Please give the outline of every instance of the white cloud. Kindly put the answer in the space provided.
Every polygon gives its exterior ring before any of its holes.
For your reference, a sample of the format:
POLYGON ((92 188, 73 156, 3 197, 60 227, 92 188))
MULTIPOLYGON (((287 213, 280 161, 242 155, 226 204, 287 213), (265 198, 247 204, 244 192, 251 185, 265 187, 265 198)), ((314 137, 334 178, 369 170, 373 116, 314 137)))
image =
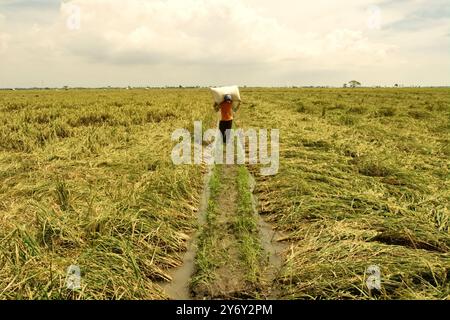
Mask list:
MULTIPOLYGON (((291 60, 301 60, 332 55, 340 57, 351 53, 354 63, 370 61, 370 57, 380 59, 390 46, 381 43, 373 43, 358 30, 336 29, 325 32, 313 32, 303 33, 280 23, 277 19, 264 16, 256 9, 238 0, 177 0, 155 1, 130 0, 125 3, 119 0, 75 0, 67 4, 62 4, 60 21, 50 31, 54 36, 55 41, 71 52, 91 59, 116 63, 183 63, 206 64, 216 63, 224 64, 263 63, 291 60)), ((334 63, 346 63, 346 59, 334 63)))
POLYGON ((1 31, 3 28, 4 21, 5 17, 1 14, 0 15, 0 54, 4 53, 6 50, 8 46, 8 43, 10 39, 10 35, 1 31))
POLYGON ((11 36, 9 34, 5 33, 0 33, 0 54, 5 53, 9 45, 9 40, 10 42, 11 36))
POLYGON ((328 83, 340 83, 352 74, 360 74, 362 82, 379 81, 385 76, 390 82, 391 74, 412 76, 408 65, 413 64, 422 67, 415 69, 417 79, 436 79, 441 82, 447 79, 448 59, 443 58, 448 47, 449 19, 420 19, 421 29, 407 29, 410 17, 416 17, 418 12, 442 5, 442 0, 416 0, 395 2, 382 0, 348 0, 344 1, 318 0, 311 2, 298 1, 246 0, 73 0, 63 2, 45 14, 45 22, 30 19, 37 14, 35 6, 22 14, 23 21, 8 20, 9 25, 0 24, 0 50, 9 53, 0 62, 0 83, 3 75, 8 73, 8 79, 32 79, 27 73, 43 73, 55 82, 75 79, 88 83, 85 74, 96 69, 96 85, 103 85, 108 80, 137 82, 143 70, 162 82, 196 84, 209 83, 218 79, 217 71, 226 65, 233 70, 232 76, 242 83, 250 81, 254 84, 275 84, 286 81, 307 83, 312 78, 328 83), (365 69, 381 74, 373 77, 365 69), (398 23, 402 24, 402 31, 395 28, 398 23), (23 66, 23 74, 14 65, 23 66), (435 65, 440 63, 443 67, 439 69, 435 65), (426 55, 419 55, 426 50, 426 55))

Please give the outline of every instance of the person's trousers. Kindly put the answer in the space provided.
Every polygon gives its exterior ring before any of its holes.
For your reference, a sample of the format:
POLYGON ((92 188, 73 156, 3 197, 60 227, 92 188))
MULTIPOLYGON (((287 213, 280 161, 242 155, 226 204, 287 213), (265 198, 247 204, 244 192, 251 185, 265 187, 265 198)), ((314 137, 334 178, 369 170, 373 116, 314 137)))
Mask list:
POLYGON ((227 121, 221 120, 219 123, 219 129, 222 135, 223 141, 223 143, 226 143, 229 138, 230 132, 229 130, 227 133, 227 130, 232 128, 232 120, 227 121))

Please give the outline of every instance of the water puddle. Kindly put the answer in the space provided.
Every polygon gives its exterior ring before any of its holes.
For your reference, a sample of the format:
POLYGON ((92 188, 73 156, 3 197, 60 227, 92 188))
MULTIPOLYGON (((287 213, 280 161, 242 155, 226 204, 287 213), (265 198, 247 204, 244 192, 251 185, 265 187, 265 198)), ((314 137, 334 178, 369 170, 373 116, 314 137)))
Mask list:
POLYGON ((212 166, 208 165, 208 171, 204 178, 204 188, 201 196, 198 217, 199 228, 194 234, 188 242, 186 251, 183 258, 182 265, 169 271, 172 281, 160 283, 159 284, 171 300, 188 300, 192 299, 191 293, 189 288, 190 280, 195 270, 196 245, 195 244, 200 232, 200 228, 205 222, 209 196, 210 193, 209 188, 209 181, 212 174, 212 166))
MULTIPOLYGON (((253 193, 256 183, 254 178, 249 172, 249 178, 250 190, 252 194, 252 202, 253 210, 258 219, 258 223, 260 234, 261 244, 265 252, 268 256, 268 265, 265 276, 271 284, 277 277, 283 265, 283 252, 287 249, 288 245, 287 243, 277 240, 285 237, 281 232, 274 230, 271 224, 267 222, 258 214, 257 205, 257 198, 253 193)), ((276 288, 272 285, 267 297, 269 299, 277 299, 278 295, 276 288)))

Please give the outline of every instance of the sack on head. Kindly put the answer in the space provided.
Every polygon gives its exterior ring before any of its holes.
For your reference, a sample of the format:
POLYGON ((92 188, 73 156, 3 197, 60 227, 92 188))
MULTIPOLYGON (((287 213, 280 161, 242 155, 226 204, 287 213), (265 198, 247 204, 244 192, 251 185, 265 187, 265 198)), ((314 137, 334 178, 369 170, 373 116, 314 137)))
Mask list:
POLYGON ((230 96, 231 94, 234 103, 239 102, 241 102, 241 99, 239 90, 238 86, 225 86, 227 87, 210 88, 212 92, 214 100, 215 103, 219 104, 223 102, 224 100, 225 95, 229 94, 230 96))

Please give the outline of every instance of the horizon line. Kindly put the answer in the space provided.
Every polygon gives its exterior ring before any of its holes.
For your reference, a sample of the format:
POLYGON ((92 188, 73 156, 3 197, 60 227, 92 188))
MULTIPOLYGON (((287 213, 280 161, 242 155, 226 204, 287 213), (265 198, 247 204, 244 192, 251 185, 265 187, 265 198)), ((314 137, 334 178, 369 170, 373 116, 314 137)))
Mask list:
MULTIPOLYGON (((12 91, 17 90, 59 90, 82 89, 200 89, 204 88, 221 87, 214 85, 209 86, 195 85, 163 85, 159 86, 43 86, 21 87, 0 87, 0 90, 8 90, 12 91)), ((282 85, 278 86, 258 85, 237 85, 241 88, 289 88, 293 89, 298 88, 339 88, 346 89, 369 88, 449 88, 450 84, 446 85, 409 85, 396 84, 392 85, 368 85, 366 86, 362 85, 354 88, 348 87, 329 85, 282 85)))

